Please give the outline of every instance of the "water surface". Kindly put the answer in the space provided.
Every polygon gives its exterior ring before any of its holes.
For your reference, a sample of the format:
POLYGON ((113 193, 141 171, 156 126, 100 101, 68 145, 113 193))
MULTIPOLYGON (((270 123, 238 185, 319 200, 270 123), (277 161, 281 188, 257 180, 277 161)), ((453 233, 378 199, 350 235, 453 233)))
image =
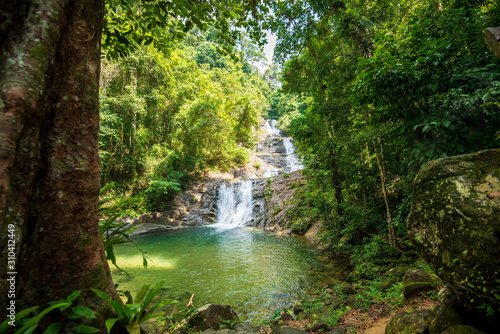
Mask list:
POLYGON ((130 274, 130 278, 113 268, 113 280, 119 284, 118 290, 131 290, 133 297, 143 284, 153 284, 162 279, 167 279, 162 296, 179 300, 180 306, 184 307, 193 293, 195 306, 199 307, 207 303, 230 304, 243 320, 264 320, 275 310, 289 307, 304 298, 313 291, 318 278, 313 273, 322 265, 314 248, 303 239, 295 237, 282 237, 247 228, 219 229, 208 226, 180 230, 168 233, 139 236, 133 239, 150 257, 148 269, 143 269, 141 256, 135 249, 128 247, 120 247, 116 249, 117 263, 130 274))

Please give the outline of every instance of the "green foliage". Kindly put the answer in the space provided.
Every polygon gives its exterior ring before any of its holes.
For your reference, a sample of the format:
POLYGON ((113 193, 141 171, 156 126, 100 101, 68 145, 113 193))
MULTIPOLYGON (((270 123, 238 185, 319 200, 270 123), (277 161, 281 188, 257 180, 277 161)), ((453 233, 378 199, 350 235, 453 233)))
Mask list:
MULTIPOLYGON (((129 275, 117 265, 113 247, 122 246, 130 246, 134 247, 141 252, 143 259, 143 265, 146 269, 148 264, 146 254, 142 249, 137 246, 133 240, 131 240, 130 235, 136 228, 126 223, 121 222, 117 220, 118 214, 110 215, 104 220, 99 221, 99 232, 102 237, 103 246, 106 254, 106 259, 112 262, 113 265, 121 271, 129 275)), ((103 206, 108 202, 109 198, 100 199, 99 208, 101 214, 105 213, 110 214, 110 209, 103 206)), ((113 182, 100 189, 100 195, 102 195, 113 187, 113 182)))
MULTIPOLYGON (((43 317, 49 313, 58 310, 61 312, 71 308, 65 319, 96 318, 93 311, 89 308, 85 306, 72 306, 73 302, 79 297, 81 291, 73 291, 66 299, 58 300, 60 301, 49 302, 50 306, 38 312, 38 306, 28 308, 16 313, 14 322, 9 318, 4 321, 0 324, 0 333, 27 334, 34 332, 39 326, 39 324, 43 317), (12 321, 15 325, 15 329, 11 331, 9 329, 12 321), (26 317, 32 313, 35 314, 31 317, 26 317)), ((72 328, 72 331, 78 333, 95 333, 100 331, 98 329, 90 326, 82 325, 78 325, 72 328)), ((43 333, 48 334, 58 333, 62 326, 61 322, 56 322, 49 325, 43 333)))
POLYGON ((498 25, 499 3, 491 1, 483 3, 447 2, 437 11, 435 1, 409 1, 395 5, 385 2, 372 6, 362 2, 344 2, 296 1, 292 7, 282 3, 272 4, 273 16, 268 25, 279 36, 275 56, 281 63, 281 89, 270 98, 270 106, 281 106, 269 114, 281 117, 279 122, 293 138, 298 153, 306 168, 303 173, 309 182, 296 193, 295 203, 287 214, 297 230, 304 229, 309 221, 321 222, 326 231, 321 237, 334 249, 351 254, 359 278, 367 275, 373 278, 385 267, 384 259, 394 258, 399 253, 388 244, 390 223, 395 230, 400 250, 406 250, 406 220, 410 209, 413 180, 421 167, 432 159, 499 147, 500 110, 497 106, 500 100, 500 61, 484 43, 483 31, 485 27, 498 25), (293 98, 301 95, 306 108, 294 107, 293 98))
POLYGON ((166 300, 150 306, 153 300, 158 293, 166 280, 162 280, 152 287, 148 285, 143 286, 135 298, 135 302, 123 304, 121 301, 112 300, 110 296, 100 290, 92 289, 97 295, 108 303, 115 311, 119 318, 110 318, 106 320, 106 327, 109 334, 118 321, 130 334, 140 333, 140 324, 150 319, 160 317, 165 312, 154 312, 165 306, 176 303, 178 302, 174 300, 166 300))
POLYGON ((148 263, 146 253, 136 245, 134 241, 130 239, 130 235, 137 227, 132 227, 127 223, 122 223, 117 220, 118 215, 110 217, 103 221, 99 221, 99 231, 102 236, 104 249, 106 254, 106 259, 112 262, 113 265, 121 271, 127 273, 119 267, 116 262, 116 258, 114 252, 114 247, 123 246, 128 246, 135 247, 142 254, 143 260, 143 267, 147 268, 148 263))
POLYGON ((238 32, 230 27, 247 28, 252 34, 252 38, 261 39, 262 31, 246 10, 252 10, 254 19, 258 17, 256 9, 257 3, 250 1, 239 1, 227 0, 210 3, 203 1, 174 1, 152 0, 127 1, 109 0, 106 4, 106 16, 104 28, 102 45, 108 58, 124 57, 135 51, 142 45, 150 45, 160 50, 168 47, 175 42, 185 38, 187 32, 194 28, 205 31, 211 26, 215 27, 215 31, 212 36, 226 52, 232 51, 239 36, 238 32))
POLYGON ((235 319, 229 320, 219 318, 219 320, 221 323, 219 327, 221 329, 227 328, 228 329, 234 329, 237 325, 242 323, 242 322, 235 319))
POLYGON ((166 202, 170 199, 177 193, 181 190, 181 184, 177 182, 173 182, 168 180, 152 180, 149 185, 145 192, 147 203, 147 209, 150 211, 159 211, 165 206, 166 202))
POLYGON ((252 45, 248 43, 241 50, 240 60, 233 60, 221 54, 213 39, 216 29, 209 29, 206 34, 197 30, 187 33, 185 42, 167 53, 161 53, 151 47, 141 46, 121 60, 104 60, 101 75, 101 108, 100 151, 103 183, 116 182, 114 198, 109 204, 110 212, 124 216, 136 215, 149 210, 160 210, 169 199, 192 180, 211 170, 225 170, 250 162, 246 147, 254 147, 261 111, 266 108, 267 102, 263 92, 268 88, 267 84, 257 72, 244 70, 244 64, 252 59, 252 45))

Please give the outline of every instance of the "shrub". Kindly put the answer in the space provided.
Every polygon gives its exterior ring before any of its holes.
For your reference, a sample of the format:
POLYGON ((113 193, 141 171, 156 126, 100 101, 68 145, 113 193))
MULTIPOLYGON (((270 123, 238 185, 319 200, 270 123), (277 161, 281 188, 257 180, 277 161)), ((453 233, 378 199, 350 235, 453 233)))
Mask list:
POLYGON ((148 188, 145 192, 146 198, 146 206, 148 210, 153 211, 159 211, 163 209, 167 201, 173 198, 174 195, 181 190, 181 184, 177 182, 164 179, 160 179, 151 181, 148 188))

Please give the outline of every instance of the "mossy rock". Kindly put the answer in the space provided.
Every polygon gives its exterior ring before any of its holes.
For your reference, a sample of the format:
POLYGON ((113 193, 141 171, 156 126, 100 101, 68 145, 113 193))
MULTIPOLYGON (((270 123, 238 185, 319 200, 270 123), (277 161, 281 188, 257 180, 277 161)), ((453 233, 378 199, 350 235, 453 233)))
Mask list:
POLYGON ((405 298, 411 297, 421 292, 427 291, 435 289, 435 285, 429 273, 420 268, 407 271, 404 276, 403 287, 403 294, 405 298))
POLYGON ((381 291, 387 291, 393 287, 396 283, 396 281, 392 279, 385 279, 380 285, 380 287, 379 287, 381 291))
POLYGON ((388 334, 423 334, 429 332, 429 325, 434 315, 434 314, 431 310, 423 309, 412 310, 404 311, 397 313, 390 321, 387 325, 385 333, 388 334))
POLYGON ((464 155, 440 159, 430 162, 420 171, 415 180, 411 210, 408 220, 408 231, 410 239, 420 254, 436 273, 460 299, 464 303, 472 307, 482 305, 491 305, 498 311, 500 304, 493 295, 500 295, 500 284, 495 281, 500 275, 500 148, 464 155))
POLYGON ((237 315, 232 309, 229 305, 208 304, 200 308, 199 308, 197 313, 193 315, 189 322, 190 327, 197 331, 203 331, 209 329, 213 329, 218 330, 223 321, 240 321, 237 315))
POLYGON ((435 311, 436 315, 432 321, 429 327, 430 334, 439 334, 448 328, 454 326, 461 325, 465 324, 465 320, 468 318, 466 310, 461 306, 454 295, 450 293, 448 293, 443 296, 441 301, 439 305, 435 311))

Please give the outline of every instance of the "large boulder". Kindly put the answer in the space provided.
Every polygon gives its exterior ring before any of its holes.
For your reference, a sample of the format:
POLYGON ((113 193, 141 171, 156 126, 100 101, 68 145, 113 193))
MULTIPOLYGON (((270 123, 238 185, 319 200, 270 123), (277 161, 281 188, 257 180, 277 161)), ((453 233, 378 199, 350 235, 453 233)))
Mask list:
POLYGON ((496 149, 436 160, 427 164, 418 174, 415 180, 411 210, 408 220, 408 230, 410 239, 418 251, 436 273, 457 296, 462 304, 484 307, 489 305, 498 310, 499 302, 494 296, 500 294, 500 285, 497 281, 500 270, 500 149, 496 149))
POLYGON ((213 329, 218 330, 223 323, 233 323, 239 321, 238 315, 235 313, 229 305, 208 304, 198 309, 198 311, 189 321, 190 327, 197 331, 203 331, 209 329, 213 329))
POLYGON ((465 309, 459 304, 455 296, 450 293, 447 293, 442 296, 439 306, 435 309, 436 315, 429 326, 429 330, 430 334, 439 334, 451 327, 466 324, 467 320, 470 320, 465 309))
POLYGON ((464 325, 459 325, 457 326, 453 326, 442 332, 439 334, 487 334, 470 326, 464 325))
POLYGON ((418 309, 414 310, 402 311, 398 313, 391 319, 387 325, 385 333, 388 334, 424 334, 429 333, 429 326, 432 319, 434 315, 432 311, 427 309, 418 309))
POLYGON ((424 270, 420 268, 410 270, 405 273, 403 283, 403 294, 405 298, 411 297, 421 292, 432 290, 436 287, 435 286, 433 280, 429 273, 424 270))

